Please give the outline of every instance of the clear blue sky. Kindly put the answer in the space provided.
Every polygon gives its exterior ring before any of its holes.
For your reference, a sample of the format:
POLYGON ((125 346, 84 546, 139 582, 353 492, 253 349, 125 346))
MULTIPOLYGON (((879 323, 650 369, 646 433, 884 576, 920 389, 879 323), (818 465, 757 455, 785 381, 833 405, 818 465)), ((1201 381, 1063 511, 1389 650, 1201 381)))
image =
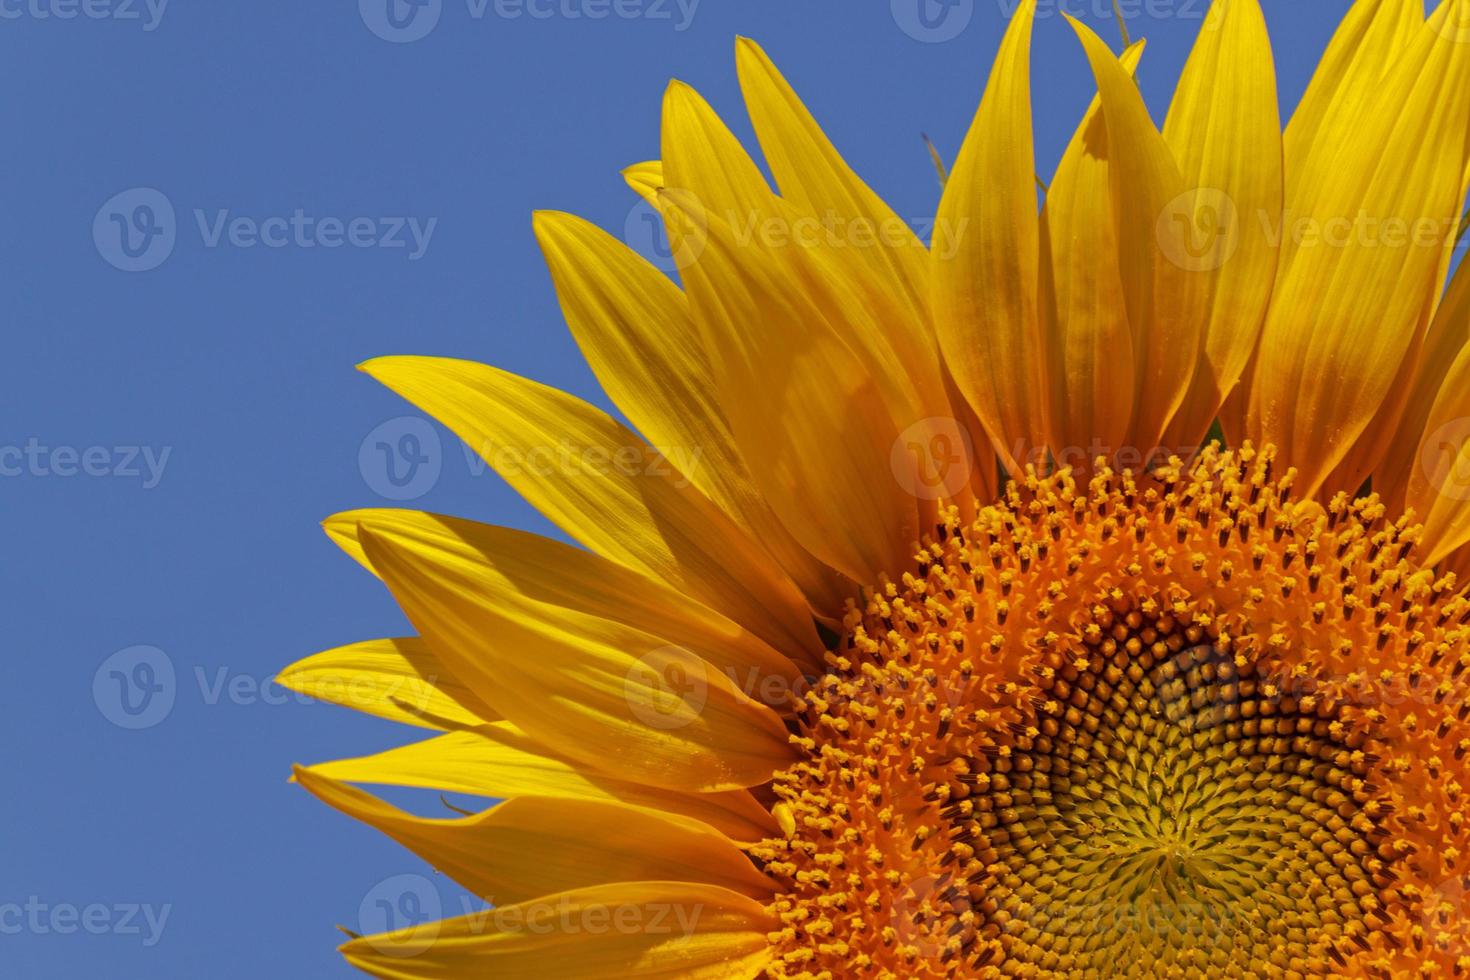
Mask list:
MULTIPOLYGON (((366 753, 411 740, 414 732, 326 705, 304 705, 267 686, 277 668, 318 649, 406 630, 386 592, 329 544, 317 521, 336 510, 393 503, 370 432, 412 411, 352 367, 365 357, 412 352, 483 359, 604 402, 563 325, 529 227, 533 208, 571 209, 617 232, 641 228, 617 170, 656 155, 659 98, 670 76, 693 83, 747 136, 731 55, 737 33, 765 44, 858 170, 912 220, 932 214, 939 190, 919 133, 952 158, 975 106, 1011 0, 953 0, 949 18, 919 19, 917 0, 434 0, 412 20, 387 18, 387 0, 237 3, 142 0, 0 0, 0 267, 4 267, 0 451, 5 625, 0 742, 6 785, 0 804, 0 976, 28 978, 331 977, 352 975, 335 955, 335 922, 357 928, 385 880, 429 873, 414 857, 286 784, 290 764, 366 753), (136 683, 165 690, 146 702, 136 683)), ((1035 52, 1039 159, 1048 174, 1092 91, 1083 60, 1053 1, 1044 3, 1035 52)), ((418 444, 440 470, 411 505, 544 531, 546 525, 493 476, 470 466, 451 436, 435 429, 418 444)), ((1140 79, 1158 120, 1206 0, 1123 0, 1133 34, 1151 38, 1140 79)), ((1266 0, 1287 107, 1293 105, 1347 0, 1266 0)), ((1069 0, 1069 7, 1116 42, 1108 0, 1069 0)), ((437 882, 433 899, 454 914, 459 893, 437 882)), ((386 428, 391 444, 412 429, 386 428)))

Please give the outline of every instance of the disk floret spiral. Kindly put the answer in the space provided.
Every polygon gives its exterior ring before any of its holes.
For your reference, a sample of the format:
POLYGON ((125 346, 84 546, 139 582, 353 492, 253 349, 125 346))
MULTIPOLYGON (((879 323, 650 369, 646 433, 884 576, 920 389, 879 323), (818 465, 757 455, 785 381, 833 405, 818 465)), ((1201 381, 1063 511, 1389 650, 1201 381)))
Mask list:
POLYGON ((1350 968, 1380 976, 1470 963, 1456 915, 1465 867, 1460 775, 1470 739, 1464 708, 1468 605, 1453 583, 1413 564, 1418 527, 1411 518, 1389 520, 1378 498, 1340 496, 1324 505, 1292 499, 1292 474, 1274 475, 1272 452, 1207 449, 1187 471, 1177 460, 1146 478, 1100 466, 1084 485, 1068 472, 1013 480, 1001 501, 968 515, 950 509, 900 582, 884 582, 849 607, 843 639, 798 707, 795 739, 804 757, 773 782, 784 833, 755 850, 782 888, 772 907, 782 923, 774 976, 940 977, 981 975, 1312 976, 1350 968))

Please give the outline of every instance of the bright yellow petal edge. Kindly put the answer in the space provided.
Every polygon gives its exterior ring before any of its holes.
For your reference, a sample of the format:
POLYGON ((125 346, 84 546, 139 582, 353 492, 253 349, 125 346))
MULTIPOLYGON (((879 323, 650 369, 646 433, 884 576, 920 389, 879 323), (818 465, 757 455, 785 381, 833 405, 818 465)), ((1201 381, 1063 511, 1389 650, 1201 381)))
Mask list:
POLYGON ((1470 565, 1470 273, 1449 274, 1470 180, 1470 0, 1358 0, 1347 13, 1294 117, 1281 127, 1272 54, 1258 0, 1215 0, 1161 128, 1131 82, 1142 44, 1122 54, 1073 21, 1098 89, 1042 198, 1035 191, 1029 55, 1037 4, 1025 0, 1009 27, 925 243, 851 170, 764 51, 745 38, 735 48, 740 82, 774 185, 697 92, 670 85, 659 157, 624 171, 631 188, 665 218, 678 282, 581 218, 545 211, 534 226, 570 329, 625 423, 569 395, 482 364, 429 357, 380 357, 361 368, 460 435, 577 545, 419 511, 359 510, 329 518, 327 534, 388 587, 419 635, 346 644, 287 668, 283 686, 434 733, 384 753, 296 768, 297 783, 329 805, 384 833, 486 903, 480 911, 347 942, 347 962, 379 978, 1207 976, 1450 976, 1470 973, 1470 603, 1456 578, 1470 565), (430 788, 496 800, 479 813, 418 817, 351 784, 430 788))

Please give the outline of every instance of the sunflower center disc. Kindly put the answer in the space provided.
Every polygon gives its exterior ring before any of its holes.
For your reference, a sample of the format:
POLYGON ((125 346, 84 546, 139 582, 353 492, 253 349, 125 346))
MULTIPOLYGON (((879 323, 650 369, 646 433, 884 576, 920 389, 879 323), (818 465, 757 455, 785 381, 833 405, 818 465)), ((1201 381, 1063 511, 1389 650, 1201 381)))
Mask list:
POLYGON ((771 909, 782 920, 773 977, 1171 976, 1198 977, 1396 975, 1430 944, 1451 949, 1460 939, 1441 914, 1417 932, 1389 934, 1390 921, 1417 922, 1433 852, 1423 828, 1464 826, 1459 784, 1439 779, 1463 691, 1430 679, 1470 608, 1405 563, 1412 525, 1386 523, 1375 500, 1299 506, 1270 475, 1270 454, 1207 452, 1194 471, 1167 470, 1148 489, 1104 469, 1084 487, 1065 477, 1029 480, 966 520, 951 510, 901 582, 883 582, 850 608, 843 641, 828 655, 828 671, 796 705, 796 740, 804 758, 773 780, 783 834, 751 852, 782 887, 771 909))

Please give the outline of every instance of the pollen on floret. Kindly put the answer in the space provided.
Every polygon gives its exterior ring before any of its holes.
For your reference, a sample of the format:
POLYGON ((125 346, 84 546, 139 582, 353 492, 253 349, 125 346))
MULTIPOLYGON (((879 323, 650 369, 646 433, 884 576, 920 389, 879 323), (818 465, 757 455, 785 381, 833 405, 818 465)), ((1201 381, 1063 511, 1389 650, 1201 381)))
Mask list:
POLYGON ((1391 520, 1375 496, 1314 504, 1293 499, 1290 473, 1274 474, 1272 451, 1207 449, 1188 470, 1176 460, 1147 477, 1099 466, 1089 480, 1028 472, 967 522, 952 510, 915 550, 917 564, 897 581, 878 582, 848 609, 844 635, 795 720, 804 757, 772 782, 781 834, 751 851, 780 884, 772 977, 861 976, 911 978, 988 975, 1313 976, 1345 971, 1392 977, 1431 962, 1452 973, 1470 957, 1462 904, 1470 868, 1461 801, 1469 745, 1470 607, 1453 582, 1413 564, 1418 529, 1410 519, 1391 520))

